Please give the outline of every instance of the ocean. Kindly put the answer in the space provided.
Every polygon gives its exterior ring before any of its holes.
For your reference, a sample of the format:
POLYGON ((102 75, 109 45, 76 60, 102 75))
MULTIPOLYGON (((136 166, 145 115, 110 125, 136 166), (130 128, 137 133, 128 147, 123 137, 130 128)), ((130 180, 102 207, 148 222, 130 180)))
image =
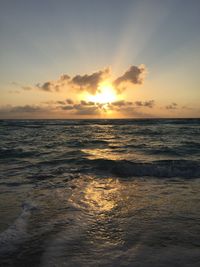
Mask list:
POLYGON ((200 119, 141 119, 103 120, 0 120, 0 266, 17 266, 24 267, 39 266, 43 267, 64 266, 103 266, 160 267, 196 267, 200 265, 200 119))

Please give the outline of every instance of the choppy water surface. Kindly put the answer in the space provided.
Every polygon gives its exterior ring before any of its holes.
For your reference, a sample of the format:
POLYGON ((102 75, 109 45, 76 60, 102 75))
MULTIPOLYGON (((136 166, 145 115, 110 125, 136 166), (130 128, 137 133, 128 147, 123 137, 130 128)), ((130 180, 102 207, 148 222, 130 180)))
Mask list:
POLYGON ((0 266, 134 266, 138 267, 165 266, 200 266, 200 178, 200 119, 182 120, 51 120, 0 121, 0 266))

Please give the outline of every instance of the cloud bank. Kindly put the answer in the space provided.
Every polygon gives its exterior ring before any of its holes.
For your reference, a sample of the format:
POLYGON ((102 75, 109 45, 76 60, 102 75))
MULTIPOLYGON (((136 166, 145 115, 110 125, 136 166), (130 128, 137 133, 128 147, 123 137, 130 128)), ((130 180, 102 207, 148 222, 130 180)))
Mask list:
MULTIPOLYGON (((117 93, 120 93, 130 87, 137 84, 142 84, 145 78, 147 72, 145 65, 135 66, 131 65, 128 70, 118 77, 113 79, 110 68, 106 68, 89 74, 80 75, 80 74, 70 77, 67 73, 60 76, 58 80, 50 80, 43 83, 38 83, 34 86, 38 89, 47 92, 58 92, 64 89, 73 89, 81 91, 85 91, 91 94, 95 95, 99 90, 99 84, 103 81, 108 80, 113 86, 117 93)), ((24 90, 30 90, 34 87, 30 86, 20 86, 24 90)))
POLYGON ((92 116, 96 115, 105 114, 110 111, 118 113, 123 115, 138 116, 143 116, 145 109, 152 109, 155 104, 154 100, 144 101, 137 101, 133 102, 129 101, 121 100, 110 103, 94 103, 96 102, 82 100, 77 102, 71 99, 67 99, 60 101, 52 101, 45 104, 39 105, 9 106, 11 105, 5 106, 0 108, 0 116, 13 116, 19 117, 24 115, 27 116, 36 116, 42 115, 44 116, 50 114, 61 114, 64 116, 78 116, 76 115, 85 116, 92 116))

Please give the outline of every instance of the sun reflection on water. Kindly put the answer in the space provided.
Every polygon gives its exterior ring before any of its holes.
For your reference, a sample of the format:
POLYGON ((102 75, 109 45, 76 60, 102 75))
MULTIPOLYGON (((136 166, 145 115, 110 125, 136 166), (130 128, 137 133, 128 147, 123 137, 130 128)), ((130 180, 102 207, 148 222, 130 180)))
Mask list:
POLYGON ((121 188, 121 186, 120 182, 116 179, 109 178, 105 179, 101 179, 97 180, 98 179, 87 178, 87 180, 83 179, 78 181, 80 182, 79 183, 77 187, 80 190, 74 190, 74 192, 71 197, 71 201, 74 203, 72 204, 79 207, 77 208, 79 208, 83 209, 89 213, 106 213, 111 211, 115 208, 117 207, 121 188))
POLYGON ((123 158, 123 156, 118 155, 120 154, 115 153, 110 149, 105 148, 103 149, 82 149, 82 153, 83 151, 87 156, 87 158, 92 160, 95 159, 104 159, 115 160, 119 160, 123 158))
POLYGON ((94 211, 101 212, 105 212, 110 211, 116 207, 117 205, 117 201, 116 196, 119 192, 120 188, 120 183, 117 181, 108 180, 108 181, 105 185, 100 182, 95 180, 93 181, 87 185, 84 191, 84 202, 94 211))

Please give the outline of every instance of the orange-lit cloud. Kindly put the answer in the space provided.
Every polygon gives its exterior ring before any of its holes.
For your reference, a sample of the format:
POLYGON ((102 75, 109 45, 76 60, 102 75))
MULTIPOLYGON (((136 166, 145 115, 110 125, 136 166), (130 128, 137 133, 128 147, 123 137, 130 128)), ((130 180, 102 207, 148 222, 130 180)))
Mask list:
MULTIPOLYGON (((138 66, 132 66, 122 75, 113 79, 110 67, 88 74, 81 75, 79 74, 71 77, 67 74, 61 75, 58 80, 48 81, 42 83, 38 83, 34 86, 38 89, 48 92, 58 92, 64 89, 69 90, 84 91, 94 95, 99 92, 99 85, 103 82, 109 80, 109 82, 117 93, 121 93, 123 91, 133 85, 142 84, 145 78, 146 73, 147 73, 145 65, 138 66)), ((30 90, 34 87, 28 86, 21 86, 22 89, 26 90, 30 90)))
POLYGON ((127 82, 130 86, 131 83, 133 85, 138 84, 142 84, 145 78, 147 71, 145 65, 140 65, 139 67, 135 66, 131 66, 124 74, 116 79, 113 83, 114 84, 116 89, 120 92, 122 90, 126 89, 128 85, 127 86, 127 82))
POLYGON ((130 114, 134 115, 135 114, 139 115, 143 114, 143 109, 148 108, 154 108, 154 102, 153 100, 142 102, 140 100, 138 105, 138 101, 133 102, 129 101, 122 100, 109 103, 94 103, 96 102, 82 100, 77 102, 71 99, 67 99, 62 101, 53 101, 39 105, 10 106, 10 105, 0 108, 0 115, 14 115, 12 114, 18 115, 27 114, 31 115, 54 113, 61 113, 64 115, 94 115, 103 114, 109 112, 115 112, 123 114, 130 114))

